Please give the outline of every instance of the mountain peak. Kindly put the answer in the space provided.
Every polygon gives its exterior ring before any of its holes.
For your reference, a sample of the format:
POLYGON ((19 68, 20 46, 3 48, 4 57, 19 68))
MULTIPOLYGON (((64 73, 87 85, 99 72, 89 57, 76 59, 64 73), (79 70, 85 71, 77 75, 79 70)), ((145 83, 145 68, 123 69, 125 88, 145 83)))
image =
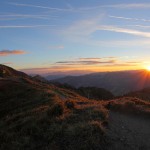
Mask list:
POLYGON ((15 77, 26 77, 29 76, 24 73, 19 71, 17 71, 10 67, 0 64, 0 77, 2 78, 15 77))

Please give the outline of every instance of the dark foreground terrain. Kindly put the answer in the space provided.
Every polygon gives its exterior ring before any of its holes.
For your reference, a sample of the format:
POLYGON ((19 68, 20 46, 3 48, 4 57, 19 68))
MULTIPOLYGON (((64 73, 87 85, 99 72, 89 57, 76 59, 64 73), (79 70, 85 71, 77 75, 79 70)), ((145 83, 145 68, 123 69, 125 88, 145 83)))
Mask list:
POLYGON ((131 97, 124 97, 117 99, 107 101, 99 100, 91 100, 82 96, 74 91, 56 86, 29 76, 6 66, 0 65, 0 150, 123 150, 146 150, 150 149, 150 102, 131 97))

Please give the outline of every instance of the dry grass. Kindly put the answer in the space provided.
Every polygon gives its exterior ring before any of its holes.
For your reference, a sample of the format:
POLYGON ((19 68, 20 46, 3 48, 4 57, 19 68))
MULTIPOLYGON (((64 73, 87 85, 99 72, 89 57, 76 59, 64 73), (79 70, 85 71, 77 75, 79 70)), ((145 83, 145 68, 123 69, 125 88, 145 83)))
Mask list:
POLYGON ((144 117, 150 117, 150 103, 137 98, 129 97, 124 97, 122 98, 108 102, 106 107, 116 111, 124 112, 125 113, 129 113, 135 115, 139 115, 137 116, 142 115, 144 117))
POLYGON ((22 84, 13 85, 15 89, 12 93, 7 87, 0 97, 2 101, 0 107, 1 112, 0 127, 0 150, 45 150, 49 149, 54 150, 79 150, 94 149, 105 150, 107 147, 107 143, 108 141, 105 135, 105 129, 104 125, 107 121, 108 115, 108 111, 103 107, 102 102, 98 102, 93 100, 92 102, 80 96, 74 92, 67 90, 63 90, 54 86, 33 84, 26 83, 22 84), (4 93, 9 91, 8 98, 4 93))

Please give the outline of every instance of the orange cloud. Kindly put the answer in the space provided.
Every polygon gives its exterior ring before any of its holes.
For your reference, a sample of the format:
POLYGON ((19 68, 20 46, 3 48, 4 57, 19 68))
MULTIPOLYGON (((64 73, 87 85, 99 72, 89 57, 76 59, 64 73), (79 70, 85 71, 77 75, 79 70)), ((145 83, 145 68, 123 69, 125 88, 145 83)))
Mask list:
POLYGON ((67 65, 89 65, 104 64, 112 64, 116 63, 117 60, 113 60, 101 61, 89 59, 90 60, 87 59, 85 59, 81 61, 76 60, 78 61, 73 61, 75 60, 71 61, 62 61, 56 62, 56 64, 67 65))
POLYGON ((5 56, 12 55, 16 55, 25 54, 26 52, 22 50, 1 50, 0 52, 0 56, 5 56))

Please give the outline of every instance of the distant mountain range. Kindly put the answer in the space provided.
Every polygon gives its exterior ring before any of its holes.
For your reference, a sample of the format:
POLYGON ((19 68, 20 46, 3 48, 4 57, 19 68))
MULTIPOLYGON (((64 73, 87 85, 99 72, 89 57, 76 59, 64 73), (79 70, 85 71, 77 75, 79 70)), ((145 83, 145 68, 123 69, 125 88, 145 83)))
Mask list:
POLYGON ((65 77, 67 75, 61 75, 57 74, 55 75, 48 75, 44 77, 48 80, 53 80, 65 77))
POLYGON ((91 87, 85 87, 75 88, 67 84, 55 83, 53 83, 55 86, 66 89, 73 91, 77 93, 82 96, 91 100, 109 100, 114 98, 115 97, 112 93, 107 90, 103 88, 91 87))
POLYGON ((77 88, 82 87, 94 87, 103 88, 110 91, 111 92, 115 95, 118 96, 123 95, 129 92, 136 91, 140 90, 147 87, 150 87, 150 72, 149 72, 145 70, 138 70, 134 71, 125 71, 111 72, 99 73, 95 73, 79 76, 69 76, 62 78, 54 80, 53 81, 53 82, 64 83, 68 84, 77 88))
POLYGON ((73 76, 71 75, 75 76, 79 76, 91 73, 94 73, 90 71, 81 71, 75 70, 73 71, 59 72, 50 72, 52 73, 42 74, 43 78, 44 77, 48 80, 54 80, 60 78, 62 78, 68 76, 73 76))

